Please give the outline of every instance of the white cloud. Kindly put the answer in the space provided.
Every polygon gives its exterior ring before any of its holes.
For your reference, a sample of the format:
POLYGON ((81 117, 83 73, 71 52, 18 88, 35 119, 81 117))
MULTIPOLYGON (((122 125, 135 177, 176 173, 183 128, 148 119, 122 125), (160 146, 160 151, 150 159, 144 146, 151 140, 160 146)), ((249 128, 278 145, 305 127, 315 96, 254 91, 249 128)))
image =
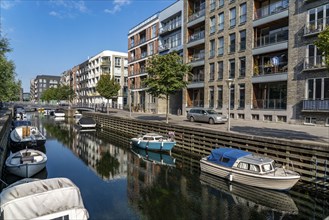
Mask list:
POLYGON ((0 8, 3 9, 7 10, 15 6, 19 1, 20 0, 1 0, 0 3, 0 8))
POLYGON ((86 6, 84 1, 80 0, 81 1, 73 0, 49 0, 50 3, 54 9, 54 10, 49 13, 49 15, 61 18, 70 17, 72 18, 77 16, 78 13, 86 13, 88 12, 88 8, 86 6))
POLYGON ((113 2, 113 6, 114 5, 112 9, 105 9, 104 12, 107 13, 113 14, 117 12, 121 11, 121 9, 123 6, 128 5, 131 3, 131 0, 114 0, 113 2))

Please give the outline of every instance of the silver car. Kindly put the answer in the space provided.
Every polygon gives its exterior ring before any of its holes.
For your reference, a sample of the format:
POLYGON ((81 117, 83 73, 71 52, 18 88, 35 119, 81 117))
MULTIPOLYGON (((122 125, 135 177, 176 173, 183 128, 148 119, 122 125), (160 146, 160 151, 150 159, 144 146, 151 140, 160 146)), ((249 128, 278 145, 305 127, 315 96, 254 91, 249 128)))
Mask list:
POLYGON ((191 110, 187 112, 187 119, 192 122, 196 121, 201 122, 207 122, 210 124, 219 123, 223 123, 227 122, 227 117, 218 113, 211 109, 197 108, 192 108, 191 110))

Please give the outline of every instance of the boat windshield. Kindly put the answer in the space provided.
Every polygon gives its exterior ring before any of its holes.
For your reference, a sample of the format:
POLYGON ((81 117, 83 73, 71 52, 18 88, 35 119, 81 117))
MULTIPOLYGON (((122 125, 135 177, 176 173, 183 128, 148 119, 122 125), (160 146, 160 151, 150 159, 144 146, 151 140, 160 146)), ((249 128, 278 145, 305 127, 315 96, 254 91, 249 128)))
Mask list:
POLYGON ((263 164, 262 167, 263 172, 268 172, 273 171, 273 164, 271 163, 266 163, 268 164, 263 164))

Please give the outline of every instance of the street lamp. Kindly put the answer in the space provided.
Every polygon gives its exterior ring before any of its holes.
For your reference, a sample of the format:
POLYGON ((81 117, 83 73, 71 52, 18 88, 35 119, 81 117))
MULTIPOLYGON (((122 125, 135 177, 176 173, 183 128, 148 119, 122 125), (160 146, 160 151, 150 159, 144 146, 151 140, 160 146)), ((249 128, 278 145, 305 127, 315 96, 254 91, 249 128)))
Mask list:
POLYGON ((130 118, 132 117, 132 112, 131 107, 132 103, 131 90, 132 89, 128 89, 129 100, 129 104, 130 118))
POLYGON ((230 132, 230 106, 231 102, 230 104, 231 100, 230 101, 231 97, 230 99, 231 92, 230 94, 231 88, 231 86, 234 81, 233 79, 227 79, 226 81, 228 88, 228 122, 227 131, 230 132))

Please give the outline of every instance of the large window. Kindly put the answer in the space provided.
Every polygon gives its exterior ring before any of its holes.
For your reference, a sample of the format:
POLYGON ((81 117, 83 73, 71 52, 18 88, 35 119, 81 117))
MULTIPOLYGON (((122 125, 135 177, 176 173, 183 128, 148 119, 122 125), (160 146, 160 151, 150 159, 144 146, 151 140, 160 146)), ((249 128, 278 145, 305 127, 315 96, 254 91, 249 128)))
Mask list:
POLYGON ((218 25, 219 31, 222 31, 224 28, 224 11, 222 14, 221 12, 218 16, 218 25))
POLYGON ((224 37, 220 37, 219 39, 218 37, 218 55, 221 56, 224 54, 224 37))
POLYGON ((245 77, 246 67, 246 58, 244 57, 240 57, 239 60, 240 65, 239 72, 239 77, 245 77))
POLYGON ((307 99, 310 100, 329 100, 329 78, 317 78, 313 79, 308 79, 307 84, 307 91, 308 91, 307 95, 307 99))
POLYGON ((247 10, 246 3, 244 3, 240 5, 240 24, 242 24, 246 22, 247 10))
POLYGON ((239 108, 245 108, 245 84, 240 84, 239 87, 239 91, 240 95, 239 100, 239 108))
POLYGON ((215 56, 215 40, 211 40, 210 42, 210 46, 209 57, 212 58, 215 56))
POLYGON ((240 30, 240 51, 244 51, 246 48, 246 30, 242 30, 241 32, 240 30))
POLYGON ((311 9, 308 12, 306 29, 306 33, 318 32, 324 30, 326 26, 329 26, 329 4, 325 5, 323 5, 319 7, 311 9))
POLYGON ((215 16, 214 16, 210 18, 210 34, 211 34, 215 33, 216 27, 215 16))
POLYGON ((209 87, 209 107, 212 108, 214 107, 214 87, 209 87))
POLYGON ((214 80, 215 68, 215 64, 214 63, 210 63, 209 67, 210 71, 209 76, 209 80, 212 81, 214 80))
POLYGON ((224 65, 223 61, 220 61, 217 63, 218 67, 218 80, 222 80, 223 78, 224 66, 222 65, 224 65))
POLYGON ((223 86, 218 86, 218 94, 217 107, 218 109, 222 109, 223 105, 223 86))
POLYGON ((231 34, 229 36, 230 41, 229 42, 230 46, 229 44, 229 53, 234 53, 235 51, 235 39, 236 41, 235 33, 231 34))
POLYGON ((156 25, 154 25, 150 28, 152 29, 151 32, 151 38, 157 37, 156 36, 156 25))
POLYGON ((306 57, 305 60, 304 65, 306 69, 312 68, 316 68, 323 67, 325 66, 324 62, 324 58, 323 54, 315 45, 311 44, 312 45, 307 45, 306 57))
POLYGON ((230 28, 234 27, 236 24, 236 8, 231 8, 230 11, 230 28))
POLYGON ((234 79, 235 77, 235 59, 230 59, 229 62, 229 77, 230 79, 234 79))
POLYGON ((115 66, 121 66, 121 58, 119 57, 115 57, 115 66))

